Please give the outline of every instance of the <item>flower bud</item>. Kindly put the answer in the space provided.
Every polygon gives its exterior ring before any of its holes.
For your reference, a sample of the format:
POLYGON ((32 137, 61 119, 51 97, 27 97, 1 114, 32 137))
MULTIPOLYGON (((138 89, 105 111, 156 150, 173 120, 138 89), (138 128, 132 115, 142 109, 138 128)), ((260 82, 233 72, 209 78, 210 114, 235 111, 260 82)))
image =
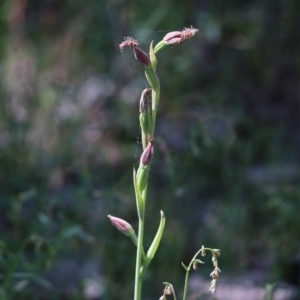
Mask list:
POLYGON ((144 51, 137 47, 133 47, 134 54, 136 59, 142 66, 147 67, 151 66, 151 63, 150 58, 144 51))
POLYGON ((192 27, 188 28, 185 28, 181 31, 176 31, 170 32, 167 34, 165 36, 162 41, 161 41, 155 46, 154 51, 155 54, 162 50, 163 49, 168 45, 175 45, 180 43, 192 37, 197 33, 198 29, 196 29, 192 27))
POLYGON ((199 30, 192 27, 190 28, 184 28, 184 30, 180 31, 174 31, 167 34, 163 39, 166 45, 174 45, 182 42, 192 37, 197 33, 197 31, 199 30))
POLYGON ((150 138, 149 138, 147 147, 145 149, 141 156, 140 161, 140 165, 141 167, 148 166, 150 163, 152 159, 154 150, 154 139, 150 138))
POLYGON ((139 168, 137 172, 137 184, 141 193, 146 187, 148 182, 149 166, 151 162, 153 156, 154 146, 154 141, 153 139, 148 137, 148 144, 146 148, 144 150, 141 156, 140 160, 140 164, 139 168))
POLYGON ((170 285, 167 285, 164 290, 164 298, 165 300, 169 300, 174 299, 173 292, 173 287, 170 283, 170 285))
POLYGON ((179 31, 174 31, 169 33, 163 38, 163 39, 167 45, 169 45, 178 44, 181 40, 181 32, 179 31))
POLYGON ((119 45, 120 50, 123 51, 124 47, 126 47, 128 46, 132 48, 135 57, 138 62, 147 69, 148 67, 152 68, 152 66, 151 61, 149 55, 144 52, 144 51, 137 47, 139 45, 137 41, 131 37, 125 37, 123 42, 119 45))
POLYGON ((218 249, 213 249, 213 256, 218 257, 221 255, 219 251, 220 250, 216 251, 218 249))
POLYGON ((151 98, 149 98, 149 96, 152 90, 151 88, 147 88, 146 90, 145 88, 141 95, 140 102, 140 113, 144 113, 144 114, 150 111, 151 113, 151 107, 152 109, 151 102, 151 98))
POLYGON ((198 259, 194 259, 193 262, 193 268, 195 271, 198 267, 199 262, 200 264, 204 264, 204 262, 198 259))
POLYGON ((129 223, 124 220, 114 216, 108 215, 111 221, 113 226, 114 226, 121 232, 125 235, 130 237, 134 235, 135 235, 134 229, 132 227, 129 223))

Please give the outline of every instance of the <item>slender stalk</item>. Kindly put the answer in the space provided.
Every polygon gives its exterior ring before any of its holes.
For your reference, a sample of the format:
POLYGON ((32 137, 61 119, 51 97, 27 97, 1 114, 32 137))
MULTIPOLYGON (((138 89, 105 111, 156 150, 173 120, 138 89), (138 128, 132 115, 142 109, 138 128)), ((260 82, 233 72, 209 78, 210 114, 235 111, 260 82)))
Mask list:
POLYGON ((139 217, 139 221, 138 240, 137 247, 136 260, 135 279, 134 299, 135 300, 140 300, 141 298, 142 284, 142 275, 140 272, 142 260, 143 250, 143 245, 144 225, 144 217, 140 218, 139 217))
POLYGON ((185 300, 186 299, 187 289, 189 275, 189 271, 191 270, 187 270, 186 273, 185 279, 184 288, 183 300, 185 300))
POLYGON ((212 249, 208 248, 201 248, 201 249, 197 251, 197 252, 192 259, 189 264, 187 268, 186 269, 186 273, 184 287, 183 300, 186 300, 187 290, 189 274, 191 268, 194 261, 197 257, 203 250, 212 251, 212 249))
MULTIPOLYGON (((144 253, 143 247, 144 225, 144 216, 140 216, 139 221, 138 239, 137 246, 136 262, 135 277, 135 279, 134 300, 140 300, 141 298, 142 284, 143 275, 141 271, 143 253, 144 253)), ((152 120, 151 137, 154 137, 157 108, 158 104, 160 95, 160 85, 158 85, 157 88, 152 90, 152 120)), ((147 195, 147 186, 143 191, 142 195, 144 202, 144 211, 145 211, 147 195)))
MULTIPOLYGON (((144 247, 143 249, 144 229, 144 213, 141 215, 139 215, 139 223, 138 236, 137 245, 136 260, 135 279, 134 296, 134 300, 141 300, 142 284, 143 279, 143 275, 141 271, 142 263, 142 262, 145 258, 144 247)), ((144 211, 146 207, 147 187, 148 189, 148 187, 147 184, 142 194, 142 196, 144 204, 144 211)))

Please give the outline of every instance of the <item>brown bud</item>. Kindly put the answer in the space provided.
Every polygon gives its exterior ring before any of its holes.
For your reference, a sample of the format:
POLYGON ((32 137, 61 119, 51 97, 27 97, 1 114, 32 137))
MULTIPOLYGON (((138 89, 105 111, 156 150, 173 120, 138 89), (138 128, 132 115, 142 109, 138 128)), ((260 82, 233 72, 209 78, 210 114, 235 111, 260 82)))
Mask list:
POLYGON ((150 163, 151 162, 154 150, 154 139, 150 138, 149 138, 147 147, 145 149, 141 156, 140 161, 140 165, 143 166, 148 166, 150 163))
POLYGON ((142 66, 146 67, 151 66, 151 63, 150 58, 144 51, 137 47, 133 47, 134 54, 136 59, 142 66))

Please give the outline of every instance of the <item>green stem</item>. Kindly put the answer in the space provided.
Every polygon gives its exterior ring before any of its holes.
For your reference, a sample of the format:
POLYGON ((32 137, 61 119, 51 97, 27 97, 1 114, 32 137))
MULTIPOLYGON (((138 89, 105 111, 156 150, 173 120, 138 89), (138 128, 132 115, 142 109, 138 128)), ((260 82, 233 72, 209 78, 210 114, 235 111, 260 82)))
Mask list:
POLYGON ((144 218, 139 218, 139 225, 138 238, 137 249, 136 260, 135 279, 134 299, 135 300, 141 300, 142 282, 142 276, 140 273, 141 265, 142 261, 143 249, 143 245, 144 225, 144 218))
MULTIPOLYGON (((139 215, 139 228, 138 233, 137 248, 136 261, 135 278, 134 299, 135 300, 141 300, 142 283, 143 279, 143 275, 141 272, 142 261, 144 260, 145 256, 143 245, 144 229, 144 213, 141 215, 139 215)), ((147 192, 147 184, 146 187, 142 193, 142 196, 144 204, 144 209, 145 211, 147 192)))
MULTIPOLYGON (((142 260, 145 256, 143 247, 144 225, 144 214, 141 216, 139 216, 139 225, 137 245, 136 264, 135 277, 134 300, 141 300, 143 273, 141 272, 142 268, 142 260)), ((154 137, 155 127, 157 108, 159 100, 160 94, 160 84, 158 80, 158 85, 155 90, 152 88, 152 120, 151 137, 154 137)), ((147 193, 147 189, 148 181, 146 187, 142 192, 142 196, 144 204, 144 213, 145 211, 147 193)))
POLYGON ((189 271, 191 270, 187 269, 186 272, 184 287, 184 289, 183 300, 184 300, 186 299, 187 289, 189 275, 189 271))

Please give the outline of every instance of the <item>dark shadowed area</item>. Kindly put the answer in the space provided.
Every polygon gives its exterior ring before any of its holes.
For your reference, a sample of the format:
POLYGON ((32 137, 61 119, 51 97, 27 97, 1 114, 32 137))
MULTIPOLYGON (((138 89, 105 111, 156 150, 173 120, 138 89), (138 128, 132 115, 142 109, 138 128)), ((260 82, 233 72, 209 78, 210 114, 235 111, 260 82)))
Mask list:
POLYGON ((189 299, 272 300, 264 295, 275 286, 273 300, 299 299, 300 275, 300 55, 300 1, 258 0, 149 1, 143 0, 4 0, 0 5, 0 300, 56 299, 117 300, 133 298, 135 246, 111 225, 108 214, 125 219, 137 230, 137 218, 131 169, 138 166, 141 150, 139 121, 139 99, 141 91, 147 87, 144 72, 135 60, 129 48, 120 53, 118 46, 126 36, 133 36, 147 53, 151 41, 158 43, 168 32, 192 26, 200 30, 194 38, 159 53, 157 70, 161 83, 161 97, 156 127, 155 154, 151 167, 146 216, 145 248, 149 247, 156 232, 162 209, 166 216, 166 226, 162 242, 147 274, 143 288, 143 299, 159 299, 164 289, 162 282, 172 282, 179 297, 183 290, 184 272, 180 262, 188 263, 201 245, 221 249, 218 267, 222 270, 219 289, 213 299, 208 292, 212 265, 209 255, 203 258, 205 264, 192 272, 189 299))

